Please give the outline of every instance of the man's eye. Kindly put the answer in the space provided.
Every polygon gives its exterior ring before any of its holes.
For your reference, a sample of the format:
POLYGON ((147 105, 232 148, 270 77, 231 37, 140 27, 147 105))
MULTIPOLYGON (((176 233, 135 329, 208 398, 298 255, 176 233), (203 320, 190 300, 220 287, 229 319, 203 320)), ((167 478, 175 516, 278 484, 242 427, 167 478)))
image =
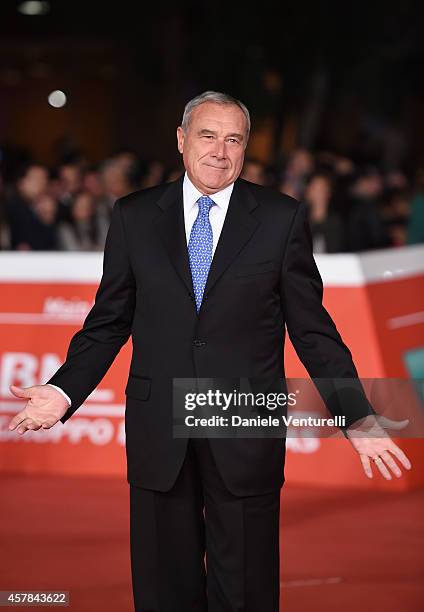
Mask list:
POLYGON ((203 138, 211 139, 213 138, 212 135, 203 135, 203 138))
POLYGON ((234 138, 230 138, 229 141, 229 142, 234 143, 238 143, 238 140, 234 138))

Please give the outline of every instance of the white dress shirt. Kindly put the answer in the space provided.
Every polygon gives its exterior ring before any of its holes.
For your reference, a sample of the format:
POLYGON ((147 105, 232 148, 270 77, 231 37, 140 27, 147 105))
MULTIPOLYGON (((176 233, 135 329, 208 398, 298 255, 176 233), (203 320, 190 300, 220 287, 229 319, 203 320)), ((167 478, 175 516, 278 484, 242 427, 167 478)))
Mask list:
MULTIPOLYGON (((210 210, 209 217, 211 223, 213 235, 213 246, 212 254, 214 254, 224 223, 234 185, 234 182, 222 190, 210 195, 215 204, 210 210)), ((204 195, 193 185, 186 172, 183 181, 183 200, 186 240, 188 244, 192 227, 197 217, 199 210, 197 200, 204 195)), ((71 406, 71 399, 59 386, 49 384, 63 395, 71 406)))
POLYGON ((59 387, 50 383, 47 385, 51 386, 61 393, 63 396, 68 402, 69 406, 71 406, 71 400, 67 394, 59 387))
MULTIPOLYGON (((234 182, 222 190, 208 196, 214 201, 215 205, 210 208, 209 218, 211 223, 213 235, 213 248, 212 253, 214 254, 224 223, 234 185, 234 182)), ((184 214, 186 237, 187 244, 188 244, 192 227, 197 217, 199 209, 197 202, 199 198, 206 194, 201 193, 193 184, 185 172, 183 183, 183 196, 184 214)))

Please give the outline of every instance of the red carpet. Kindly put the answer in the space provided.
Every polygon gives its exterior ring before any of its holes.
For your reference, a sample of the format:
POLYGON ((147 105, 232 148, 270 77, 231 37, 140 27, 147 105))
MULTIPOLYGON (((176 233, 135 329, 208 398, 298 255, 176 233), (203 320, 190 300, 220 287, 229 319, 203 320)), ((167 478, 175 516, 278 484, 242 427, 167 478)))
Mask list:
MULTIPOLYGON (((282 585, 281 610, 285 612, 322 612, 326 611, 361 612, 421 612, 424 608, 424 491, 404 493, 361 492, 301 489, 285 486, 282 495, 282 585)), ((0 527, 0 590, 68 590, 71 594, 71 610, 77 612, 132 612, 129 556, 128 491, 126 483, 115 479, 91 479, 3 476, 1 482, 0 527)))

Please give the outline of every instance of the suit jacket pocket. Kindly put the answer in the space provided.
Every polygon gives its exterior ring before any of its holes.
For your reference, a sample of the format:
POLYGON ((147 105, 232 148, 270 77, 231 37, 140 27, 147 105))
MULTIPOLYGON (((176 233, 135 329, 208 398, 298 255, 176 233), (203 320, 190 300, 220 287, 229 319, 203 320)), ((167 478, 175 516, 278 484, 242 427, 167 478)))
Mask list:
POLYGON ((275 263, 272 261, 263 262, 248 264, 244 264, 240 266, 236 272, 236 277, 247 277, 254 276, 265 273, 272 272, 276 270, 275 263))
POLYGON ((145 400, 149 399, 151 388, 151 379, 149 378, 134 375, 130 374, 128 380, 125 390, 125 394, 129 397, 140 400, 145 400))

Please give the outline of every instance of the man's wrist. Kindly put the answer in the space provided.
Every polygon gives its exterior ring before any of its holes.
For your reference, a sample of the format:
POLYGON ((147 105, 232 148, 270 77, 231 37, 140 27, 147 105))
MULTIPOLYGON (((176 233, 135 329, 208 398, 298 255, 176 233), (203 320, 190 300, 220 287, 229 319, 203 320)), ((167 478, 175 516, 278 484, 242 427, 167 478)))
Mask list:
POLYGON ((62 394, 63 396, 67 401, 69 405, 69 407, 71 406, 72 402, 68 395, 59 387, 50 383, 48 383, 46 384, 54 388, 62 394))

